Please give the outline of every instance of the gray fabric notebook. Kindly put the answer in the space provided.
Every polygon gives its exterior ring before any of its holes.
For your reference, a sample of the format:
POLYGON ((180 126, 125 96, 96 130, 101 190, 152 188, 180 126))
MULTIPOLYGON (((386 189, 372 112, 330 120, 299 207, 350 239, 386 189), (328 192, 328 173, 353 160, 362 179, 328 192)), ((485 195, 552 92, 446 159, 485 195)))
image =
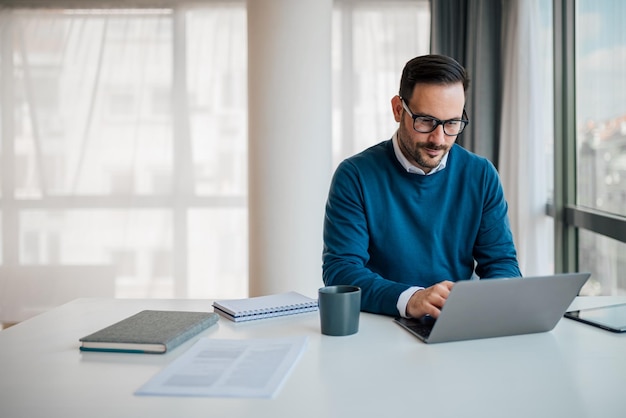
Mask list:
POLYGON ((128 352, 143 353, 164 353, 172 349, 216 323, 220 317, 216 314, 211 312, 167 311, 145 310, 118 322, 113 324, 94 333, 79 339, 81 343, 80 351, 89 351, 128 352))

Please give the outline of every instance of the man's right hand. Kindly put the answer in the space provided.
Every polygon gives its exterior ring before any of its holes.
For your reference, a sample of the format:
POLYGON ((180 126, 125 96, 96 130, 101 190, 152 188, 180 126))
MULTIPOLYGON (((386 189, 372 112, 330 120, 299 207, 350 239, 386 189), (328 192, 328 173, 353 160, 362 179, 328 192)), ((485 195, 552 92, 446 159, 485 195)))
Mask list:
POLYGON ((418 318, 426 315, 431 315, 434 319, 438 317, 441 309, 445 303, 454 283, 450 281, 443 281, 430 287, 415 292, 409 300, 406 309, 408 317, 418 318))

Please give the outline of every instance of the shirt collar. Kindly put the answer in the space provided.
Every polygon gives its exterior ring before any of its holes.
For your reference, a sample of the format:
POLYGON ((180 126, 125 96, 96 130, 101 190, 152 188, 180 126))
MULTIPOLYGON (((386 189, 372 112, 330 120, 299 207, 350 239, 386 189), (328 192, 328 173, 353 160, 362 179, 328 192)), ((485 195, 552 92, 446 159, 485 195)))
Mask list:
POLYGON ((398 140, 398 131, 396 131, 392 137, 392 141, 394 152, 396 157, 403 167, 407 172, 422 175, 431 175, 439 171, 443 170, 446 166, 449 153, 448 151, 441 160, 438 166, 433 169, 428 173, 425 173, 421 168, 417 167, 409 162, 402 152, 399 147, 398 140))

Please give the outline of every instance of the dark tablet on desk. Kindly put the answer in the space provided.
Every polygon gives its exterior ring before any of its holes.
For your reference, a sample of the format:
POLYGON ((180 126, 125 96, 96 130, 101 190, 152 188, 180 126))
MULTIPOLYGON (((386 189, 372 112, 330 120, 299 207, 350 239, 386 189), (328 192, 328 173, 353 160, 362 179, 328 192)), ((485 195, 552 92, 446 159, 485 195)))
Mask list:
POLYGON ((626 304, 619 304, 610 306, 596 308, 584 309, 566 312, 564 316, 571 319, 575 320, 607 330, 614 332, 626 332, 626 304))

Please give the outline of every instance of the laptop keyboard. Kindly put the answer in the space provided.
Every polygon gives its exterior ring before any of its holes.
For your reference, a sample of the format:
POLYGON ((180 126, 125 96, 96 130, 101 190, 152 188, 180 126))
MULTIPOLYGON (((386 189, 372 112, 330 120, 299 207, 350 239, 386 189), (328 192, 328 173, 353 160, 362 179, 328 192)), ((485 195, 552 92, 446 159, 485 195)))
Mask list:
POLYGON ((414 332, 426 338, 429 336, 432 330, 432 324, 424 324, 416 321, 410 324, 407 324, 407 327, 414 332))
POLYGON ((413 334, 425 340, 429 337, 436 321, 435 319, 429 316, 417 319, 415 318, 410 318, 396 317, 394 320, 413 334))

